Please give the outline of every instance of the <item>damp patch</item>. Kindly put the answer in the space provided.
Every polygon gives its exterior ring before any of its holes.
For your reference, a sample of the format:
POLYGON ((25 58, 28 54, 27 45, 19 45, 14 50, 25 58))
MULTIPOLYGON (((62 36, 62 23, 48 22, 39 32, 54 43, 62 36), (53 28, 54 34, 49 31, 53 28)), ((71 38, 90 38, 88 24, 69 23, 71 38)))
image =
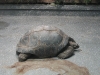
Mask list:
POLYGON ((37 73, 37 75, 41 75, 41 74, 42 73, 46 73, 42 75, 47 75, 47 74, 51 73, 51 71, 55 73, 54 75, 90 75, 88 69, 84 67, 81 67, 73 63, 66 60, 56 59, 40 59, 42 60, 38 59, 33 59, 35 60, 28 60, 24 62, 18 62, 13 65, 12 65, 8 68, 12 69, 16 69, 15 70, 14 74, 17 75, 15 74, 20 75, 27 75, 25 74, 30 75, 31 73, 35 74, 33 73, 37 73), (34 70, 33 71, 33 72, 30 71, 34 70), (38 72, 42 72, 40 73, 38 72), (43 70, 44 69, 46 70, 43 70))
POLYGON ((0 21, 0 30, 7 28, 9 25, 9 23, 2 21, 0 21))

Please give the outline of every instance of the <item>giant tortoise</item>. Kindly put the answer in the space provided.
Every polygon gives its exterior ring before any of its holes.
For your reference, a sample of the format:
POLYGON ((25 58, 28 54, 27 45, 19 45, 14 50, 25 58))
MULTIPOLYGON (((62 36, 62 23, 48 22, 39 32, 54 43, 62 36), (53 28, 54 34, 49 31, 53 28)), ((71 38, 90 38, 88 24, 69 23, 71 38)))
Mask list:
POLYGON ((45 58, 55 57, 56 56, 62 59, 68 58, 69 57, 73 54, 75 49, 79 48, 79 46, 74 40, 74 39, 65 34, 63 31, 56 27, 52 26, 48 26, 40 25, 42 26, 38 26, 32 29, 25 33, 23 37, 22 37, 17 45, 16 53, 17 53, 19 61, 24 61, 31 57, 32 55, 32 57, 45 58))

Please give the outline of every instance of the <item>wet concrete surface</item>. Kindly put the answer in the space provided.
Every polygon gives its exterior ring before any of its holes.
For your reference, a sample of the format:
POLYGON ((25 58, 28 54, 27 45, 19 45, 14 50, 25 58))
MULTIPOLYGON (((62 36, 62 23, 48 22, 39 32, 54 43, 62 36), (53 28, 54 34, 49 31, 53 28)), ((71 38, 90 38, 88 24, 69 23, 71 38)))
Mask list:
MULTIPOLYGON (((98 15, 92 16, 88 14, 87 16, 78 16, 78 12, 80 14, 78 11, 77 15, 71 16, 71 15, 69 16, 64 13, 63 15, 58 16, 56 16, 60 14, 55 15, 55 16, 51 14, 54 11, 47 13, 48 14, 50 13, 51 15, 45 15, 45 14, 40 16, 34 15, 16 15, 18 16, 10 15, 4 15, 0 14, 0 54, 0 74, 5 75, 14 75, 11 73, 15 70, 10 70, 3 68, 6 66, 12 65, 18 61, 16 55, 16 46, 18 42, 21 37, 22 36, 23 36, 25 32, 32 28, 36 26, 43 25, 50 25, 55 26, 59 28, 65 32, 67 34, 75 39, 76 41, 80 46, 80 49, 83 50, 79 52, 75 52, 75 55, 65 60, 68 60, 80 66, 85 66, 89 71, 91 75, 99 75, 100 73, 100 16, 98 15)), ((50 70, 49 73, 53 74, 52 73, 50 70)), ((38 75, 41 75, 37 73, 35 73, 38 75)), ((54 75, 57 75, 55 72, 54 75)), ((96 13, 99 12, 98 10, 96 13)), ((48 72, 48 70, 45 70, 46 71, 48 72)), ((84 11, 83 14, 85 14, 84 11)), ((67 10, 66 12, 68 13, 67 10)), ((14 14, 13 11, 12 13, 14 14)), ((41 12, 37 13, 38 14, 41 12)), ((44 71, 44 69, 42 70, 44 71)), ((45 75, 47 75, 46 73, 45 75)))
POLYGON ((28 60, 24 62, 18 62, 13 65, 7 68, 12 69, 16 68, 15 74, 16 74, 20 75, 18 74, 30 75, 31 72, 31 75, 35 74, 33 75, 40 75, 38 74, 45 75, 90 75, 88 69, 85 67, 81 67, 77 65, 75 65, 75 64, 70 62, 66 60, 58 59, 54 59, 50 58, 52 59, 48 58, 50 59, 34 59, 28 60))
POLYGON ((0 22, 0 29, 3 29, 9 26, 9 24, 5 22, 1 21, 0 22))

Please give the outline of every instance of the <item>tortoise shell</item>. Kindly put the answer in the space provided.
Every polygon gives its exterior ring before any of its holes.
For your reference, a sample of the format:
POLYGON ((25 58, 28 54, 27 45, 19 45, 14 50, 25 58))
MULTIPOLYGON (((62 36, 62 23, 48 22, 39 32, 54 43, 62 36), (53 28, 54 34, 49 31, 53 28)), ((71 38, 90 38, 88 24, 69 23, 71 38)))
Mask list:
POLYGON ((60 50, 61 52, 61 49, 65 47, 68 43, 68 38, 69 40, 68 34, 67 36, 64 32, 57 28, 53 26, 45 26, 41 25, 43 26, 39 26, 30 30, 24 34, 24 36, 22 37, 17 45, 17 49, 16 51, 20 53, 26 53, 33 54, 39 57, 48 57, 55 56, 60 50))

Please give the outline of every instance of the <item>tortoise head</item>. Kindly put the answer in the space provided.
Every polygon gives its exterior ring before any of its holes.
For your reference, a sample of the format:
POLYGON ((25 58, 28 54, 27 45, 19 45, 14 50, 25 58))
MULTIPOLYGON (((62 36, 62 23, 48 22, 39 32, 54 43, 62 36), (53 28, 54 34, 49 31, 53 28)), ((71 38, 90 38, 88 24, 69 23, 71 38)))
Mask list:
POLYGON ((79 48, 79 45, 77 44, 74 45, 73 43, 73 48, 75 49, 79 48))
POLYGON ((75 42, 70 41, 70 45, 75 49, 79 48, 79 45, 75 42))

